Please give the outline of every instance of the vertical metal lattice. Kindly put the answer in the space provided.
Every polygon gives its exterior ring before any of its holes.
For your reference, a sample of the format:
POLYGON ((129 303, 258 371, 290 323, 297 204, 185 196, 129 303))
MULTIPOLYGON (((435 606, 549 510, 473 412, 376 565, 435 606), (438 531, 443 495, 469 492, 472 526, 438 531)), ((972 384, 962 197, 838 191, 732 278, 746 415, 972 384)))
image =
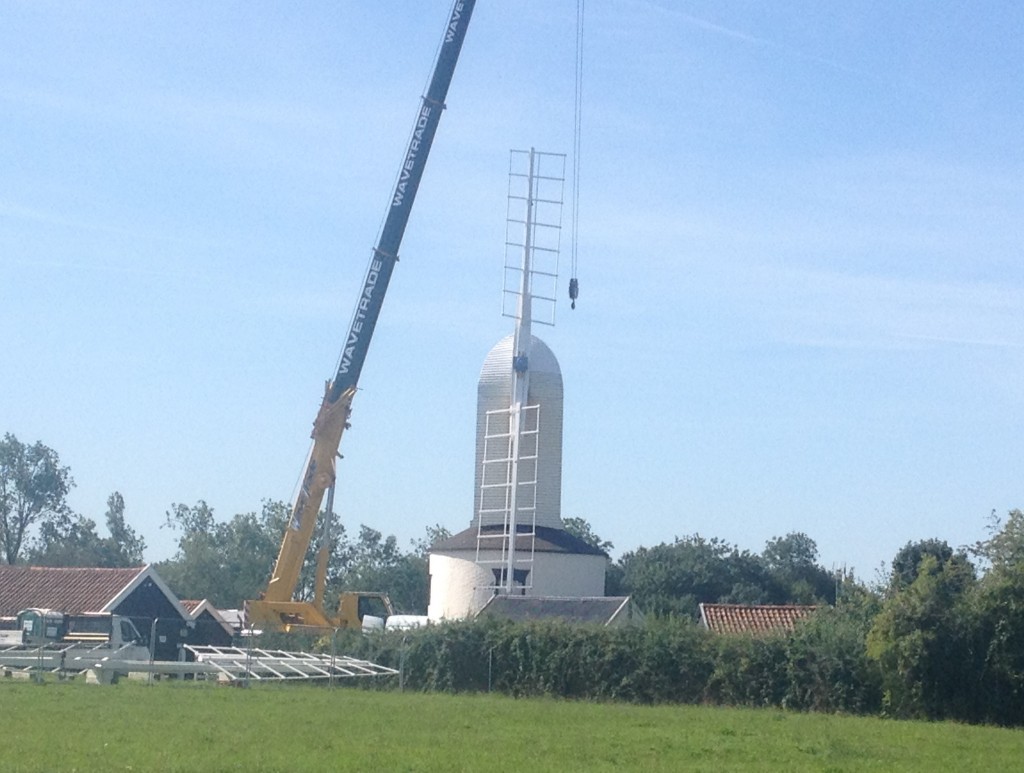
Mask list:
POLYGON ((511 409, 488 411, 486 417, 482 470, 478 509, 477 564, 493 568, 494 582, 487 587, 496 590, 508 587, 512 529, 515 525, 518 548, 514 559, 512 582, 515 588, 532 588, 532 566, 536 540, 536 512, 540 426, 540 406, 533 405, 522 408, 519 426, 518 458, 516 458, 511 409))
POLYGON ((558 265, 562 230, 562 216, 567 155, 514 150, 510 154, 510 161, 502 303, 502 315, 519 320, 520 298, 525 286, 532 298, 530 321, 551 326, 555 324, 558 265), (524 262, 528 267, 528 276, 523 280, 524 262), (531 158, 533 166, 532 176, 530 171, 531 158))

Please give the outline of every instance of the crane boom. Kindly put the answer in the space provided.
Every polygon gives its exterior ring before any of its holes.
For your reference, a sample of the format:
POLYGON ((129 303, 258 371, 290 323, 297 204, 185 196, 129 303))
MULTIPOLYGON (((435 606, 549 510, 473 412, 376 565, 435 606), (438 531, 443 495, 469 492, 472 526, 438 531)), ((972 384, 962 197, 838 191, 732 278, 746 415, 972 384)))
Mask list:
POLYGON ((329 623, 318 597, 312 610, 298 609, 310 605, 292 601, 325 492, 335 481, 334 463, 350 411, 350 406, 395 265, 398 259, 398 252, 438 125, 476 0, 454 0, 428 89, 422 100, 380 235, 372 255, 334 379, 327 383, 323 400, 313 426, 313 445, 269 585, 260 602, 249 602, 250 611, 267 623, 292 619, 304 625, 323 625, 316 619, 316 612, 329 623))
POLYGON ((398 259, 398 252, 437 128, 473 8, 476 0, 457 0, 454 4, 428 90, 422 101, 381 233, 368 270, 335 378, 328 393, 332 401, 338 400, 347 389, 356 386, 394 267, 398 259))

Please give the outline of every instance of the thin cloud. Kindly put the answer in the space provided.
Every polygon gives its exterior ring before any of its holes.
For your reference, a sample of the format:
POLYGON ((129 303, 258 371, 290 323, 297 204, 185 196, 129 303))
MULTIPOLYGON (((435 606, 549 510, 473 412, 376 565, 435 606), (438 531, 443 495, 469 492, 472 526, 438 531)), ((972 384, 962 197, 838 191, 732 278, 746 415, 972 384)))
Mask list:
POLYGON ((254 124, 310 132, 332 131, 336 126, 339 117, 323 110, 309 106, 308 102, 208 97, 149 89, 84 96, 7 82, 0 85, 0 101, 35 108, 41 108, 107 124, 142 123, 164 125, 169 119, 187 129, 225 124, 254 124))
POLYGON ((1024 348, 1024 329, 1019 320, 1019 310, 1024 304, 1024 291, 1015 287, 983 282, 950 282, 876 275, 852 275, 823 270, 771 267, 748 271, 743 296, 757 295, 761 302, 758 314, 773 329, 775 337, 783 341, 803 345, 891 349, 916 344, 947 344, 1013 348, 1024 348))
POLYGON ((746 44, 776 51, 791 57, 816 63, 835 70, 877 81, 886 80, 878 74, 845 64, 836 60, 823 57, 752 34, 745 31, 732 28, 694 16, 684 12, 651 3, 648 7, 670 17, 713 34, 746 44))
POLYGON ((121 236, 138 237, 143 235, 138 232, 118 226, 91 220, 85 220, 68 217, 57 213, 0 200, 0 218, 23 221, 78 230, 82 230, 121 236))

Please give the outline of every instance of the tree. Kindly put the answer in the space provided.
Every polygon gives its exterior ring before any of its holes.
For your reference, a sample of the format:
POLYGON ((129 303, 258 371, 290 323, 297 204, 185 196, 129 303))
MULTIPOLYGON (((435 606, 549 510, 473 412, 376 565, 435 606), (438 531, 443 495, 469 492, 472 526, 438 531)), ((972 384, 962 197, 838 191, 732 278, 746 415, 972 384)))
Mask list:
POLYGON ((1006 520, 1002 519, 992 512, 988 529, 991 537, 977 543, 971 548, 971 552, 996 571, 1002 571, 1024 565, 1024 513, 1017 508, 1009 512, 1006 520))
POLYGON ((965 566, 971 565, 964 551, 955 552, 946 541, 933 538, 908 543, 898 551, 892 562, 889 584, 890 592, 897 592, 910 586, 917 579, 924 557, 933 556, 940 566, 953 561, 965 566))
POLYGON ((942 563, 935 555, 925 554, 920 561, 916 576, 908 586, 899 588, 886 600, 880 613, 875 619, 867 639, 867 654, 878 662, 882 676, 885 710, 897 716, 936 719, 968 719, 972 716, 976 678, 972 648, 973 617, 969 594, 975 582, 973 567, 970 563, 950 559, 942 563))
POLYGON ((978 627, 977 643, 983 663, 980 690, 986 699, 982 719, 1003 724, 1024 724, 1024 511, 1012 510, 1004 521, 993 516, 988 539, 977 544, 971 551, 990 567, 979 583, 976 604, 978 627))
POLYGON ((267 585, 290 508, 284 502, 265 500, 260 513, 251 512, 236 515, 228 522, 217 522, 213 511, 204 500, 191 507, 177 503, 167 512, 165 526, 179 532, 178 550, 173 558, 158 565, 157 570, 180 598, 209 599, 216 607, 239 607, 244 600, 255 598, 267 585))
POLYGON ((769 540, 761 556, 774 586, 774 603, 785 603, 813 604, 822 602, 835 603, 836 585, 833 575, 817 563, 818 551, 814 540, 803 532, 796 532, 769 540))
POLYGON ((783 537, 775 537, 767 542, 762 555, 769 569, 816 566, 818 551, 815 541, 803 532, 792 532, 783 537))
MULTIPOLYGON (((415 552, 403 553, 398 546, 397 540, 393 535, 386 538, 380 532, 362 524, 358 540, 353 543, 346 541, 342 545, 343 570, 331 588, 336 592, 348 590, 387 592, 398 612, 425 613, 429 598, 429 577, 426 557, 415 552)), ((433 538, 429 528, 426 540, 433 538)))
POLYGON ((106 519, 109 536, 102 539, 96 531, 96 523, 92 519, 67 511, 47 520, 40 525, 38 538, 32 542, 28 552, 29 561, 35 565, 54 566, 127 567, 141 565, 146 542, 125 522, 124 513, 125 508, 124 499, 118 491, 108 497, 106 519))
POLYGON ((451 537, 452 535, 449 529, 439 524, 427 527, 424 537, 412 540, 411 545, 414 554, 420 558, 427 559, 430 550, 434 545, 451 537))
POLYGON ((106 524, 110 536, 106 542, 107 549, 110 555, 110 566, 134 566, 142 563, 145 546, 145 540, 132 529, 125 521, 125 505, 124 498, 119 492, 115 491, 107 498, 106 524))
POLYGON ((566 532, 582 540, 588 544, 601 550, 607 554, 615 547, 611 541, 603 540, 593 531, 591 526, 587 520, 581 517, 570 517, 563 519, 563 527, 566 532))
POLYGON ((57 452, 38 441, 30 446, 23 444, 11 433, 6 433, 0 444, 0 545, 7 564, 17 563, 30 527, 67 514, 66 496, 74 483, 68 467, 61 465, 57 452))
MULTIPOLYGON (((217 521, 212 509, 202 500, 193 507, 175 504, 167 514, 166 526, 179 532, 178 550, 174 557, 158 566, 158 571, 181 598, 208 599, 217 606, 238 607, 246 600, 257 598, 269 581, 291 508, 282 501, 264 501, 261 512, 239 513, 226 522, 217 521)), ((316 566, 321 542, 328 540, 327 586, 323 604, 332 613, 339 592, 346 590, 388 592, 399 611, 424 611, 427 605, 428 579, 426 558, 413 553, 403 553, 394 536, 385 537, 378 531, 363 525, 356 541, 349 540, 342 523, 320 514, 321 528, 315 532, 305 559, 294 595, 296 599, 309 600, 313 595, 316 566)))
POLYGON ((658 615, 676 614, 697 617, 699 603, 715 602, 738 603, 763 603, 768 600, 767 575, 760 558, 717 538, 706 539, 697 534, 650 548, 642 547, 624 554, 618 563, 622 575, 614 577, 616 589, 633 595, 638 605, 647 612, 658 615))
POLYGON ((161 526, 179 532, 177 553, 172 558, 157 565, 157 570, 179 597, 199 599, 210 598, 215 605, 234 606, 236 602, 219 593, 214 601, 213 592, 222 580, 221 565, 222 561, 216 544, 214 512, 205 501, 199 500, 193 507, 175 502, 165 514, 165 523, 161 526))
POLYGON ((102 566, 102 540, 96 531, 95 521, 73 513, 62 513, 41 524, 38 538, 28 550, 28 560, 31 564, 41 566, 102 566))
MULTIPOLYGON (((238 607, 247 599, 255 599, 267 587, 290 513, 290 507, 282 501, 264 501, 261 512, 239 513, 226 522, 218 521, 207 503, 201 500, 194 507, 175 503, 166 515, 165 526, 179 532, 177 553, 170 559, 158 565, 157 570, 180 598, 208 599, 217 607, 238 607)), ((295 598, 308 601, 313 596, 315 572, 320 547, 325 539, 328 543, 327 582, 323 602, 329 613, 333 612, 339 592, 348 590, 388 592, 399 612, 425 611, 430 590, 425 547, 448 535, 440 526, 428 528, 425 539, 413 541, 413 552, 402 552, 394 536, 384 537, 379 531, 363 525, 356 540, 350 540, 343 525, 336 519, 329 519, 321 512, 320 527, 315 532, 301 570, 295 598)))

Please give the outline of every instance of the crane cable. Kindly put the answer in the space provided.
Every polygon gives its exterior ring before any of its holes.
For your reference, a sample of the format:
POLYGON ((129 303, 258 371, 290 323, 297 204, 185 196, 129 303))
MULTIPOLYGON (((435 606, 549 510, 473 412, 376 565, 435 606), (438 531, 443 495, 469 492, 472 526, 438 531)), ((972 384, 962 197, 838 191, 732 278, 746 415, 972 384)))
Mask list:
POLYGON ((571 308, 575 310, 579 289, 579 284, 577 276, 578 258, 578 237, 579 191, 582 110, 583 68, 583 41, 585 0, 577 0, 575 84, 573 166, 571 244, 571 276, 569 284, 569 297, 571 301, 571 308))

